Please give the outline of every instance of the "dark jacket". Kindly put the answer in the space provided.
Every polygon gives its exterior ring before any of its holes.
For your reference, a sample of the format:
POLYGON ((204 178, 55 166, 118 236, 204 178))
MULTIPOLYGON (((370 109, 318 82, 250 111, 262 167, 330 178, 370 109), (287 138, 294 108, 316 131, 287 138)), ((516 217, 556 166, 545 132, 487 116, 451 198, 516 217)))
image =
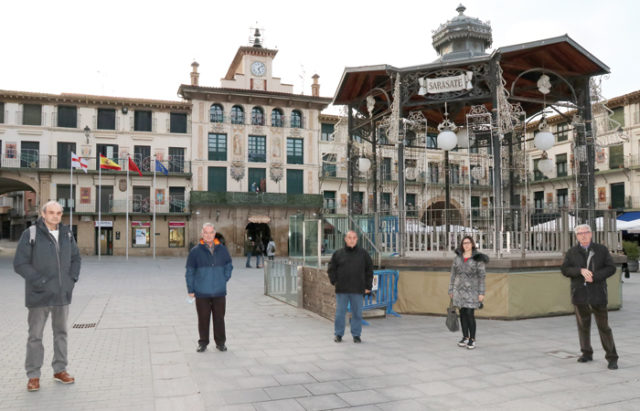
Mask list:
POLYGON ((349 293, 364 294, 364 290, 371 290, 373 279, 373 265, 372 260, 368 253, 363 249, 357 245, 353 248, 345 247, 336 251, 332 256, 328 268, 328 273, 331 284, 335 286, 335 293, 349 293))
POLYGON ((592 242, 589 247, 588 251, 578 244, 567 251, 561 269, 563 275, 571 279, 571 295, 573 304, 608 304, 606 279, 614 274, 616 270, 612 257, 608 250, 605 246, 592 242), (593 283, 586 283, 580 272, 581 268, 587 268, 593 273, 593 283), (589 250, 594 252, 588 267, 587 262, 589 250))
POLYGON ((60 223, 58 227, 58 242, 50 233, 41 217, 36 223, 36 235, 34 245, 30 244, 29 228, 23 232, 18 244, 13 262, 15 271, 25 279, 25 305, 30 308, 38 307, 67 305, 71 303, 73 288, 79 277, 81 259, 77 245, 67 226, 60 223))
POLYGON ((186 283, 188 293, 194 293, 197 298, 204 298, 224 296, 227 294, 226 284, 231 277, 233 267, 231 258, 226 247, 218 242, 214 242, 213 254, 209 247, 202 242, 191 250, 188 257, 186 267, 186 283))

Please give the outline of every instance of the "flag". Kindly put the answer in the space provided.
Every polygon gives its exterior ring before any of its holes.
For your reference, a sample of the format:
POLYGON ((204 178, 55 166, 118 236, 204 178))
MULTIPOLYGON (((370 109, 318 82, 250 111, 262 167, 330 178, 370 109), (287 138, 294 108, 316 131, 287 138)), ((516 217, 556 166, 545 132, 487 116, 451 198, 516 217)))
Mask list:
POLYGON ((101 154, 100 155, 100 168, 102 169, 121 170, 121 167, 115 162, 101 154))
POLYGON ((161 161, 156 160, 156 166, 155 170, 158 172, 162 172, 164 175, 168 175, 168 170, 159 162, 161 161))
POLYGON ((134 161, 129 156, 128 162, 129 170, 132 171, 136 171, 139 175, 141 177, 143 176, 140 170, 134 161))
POLYGON ((71 167, 74 168, 78 168, 82 169, 85 173, 87 173, 88 165, 87 160, 76 155, 75 153, 71 152, 71 167))

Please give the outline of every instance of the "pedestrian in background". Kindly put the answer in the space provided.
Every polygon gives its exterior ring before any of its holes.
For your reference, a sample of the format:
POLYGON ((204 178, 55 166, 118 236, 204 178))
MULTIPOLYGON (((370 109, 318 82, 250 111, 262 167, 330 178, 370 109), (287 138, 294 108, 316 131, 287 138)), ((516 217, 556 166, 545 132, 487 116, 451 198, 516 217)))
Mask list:
POLYGON ((187 261, 185 278, 189 297, 195 298, 195 302, 198 319, 198 326, 199 336, 197 352, 204 352, 210 342, 209 337, 211 319, 213 316, 213 332, 216 348, 220 351, 226 351, 226 339, 225 322, 227 283, 231 277, 233 267, 231 258, 225 245, 221 244, 215 237, 216 232, 213 224, 205 223, 202 228, 202 238, 199 244, 190 251, 187 261))
POLYGON ((69 306, 71 302, 73 288, 79 277, 81 259, 77 245, 70 228, 61 223, 63 208, 57 201, 49 201, 42 207, 41 214, 34 227, 29 228, 23 232, 18 244, 13 262, 15 271, 25 279, 25 304, 28 309, 28 337, 25 366, 28 379, 27 391, 37 391, 40 387, 39 382, 44 355, 44 347, 42 343, 43 331, 50 313, 52 318, 54 351, 52 364, 54 380, 66 384, 74 383, 75 379, 66 370, 68 363, 68 353, 67 337, 69 306))
POLYGON ((244 244, 244 250, 245 254, 247 257, 246 264, 246 268, 252 268, 250 261, 254 251, 255 245, 255 244, 251 237, 248 237, 244 244))
POLYGON ((273 239, 271 238, 269 238, 269 242, 268 242, 266 250, 268 258, 271 261, 275 260, 274 259, 276 249, 276 245, 273 239))
POLYGON ((264 254, 265 249, 263 240, 261 236, 260 235, 255 243, 254 254, 256 257, 256 268, 263 268, 264 254))
POLYGON ((593 351, 590 341, 591 314, 593 313, 599 333, 602 345, 606 353, 605 357, 608 362, 608 368, 614 370, 618 368, 618 357, 611 329, 608 324, 607 297, 607 278, 615 274, 616 269, 611 255, 608 249, 603 245, 592 242, 592 236, 591 227, 585 223, 574 228, 578 243, 567 251, 561 269, 563 275, 571 279, 571 299, 574 306, 577 323, 579 339, 582 355, 576 360, 582 364, 593 360, 593 351))
POLYGON ((345 320, 348 304, 351 308, 351 320, 350 329, 354 343, 361 343, 363 300, 363 294, 371 293, 373 278, 373 264, 370 255, 363 249, 357 245, 358 237, 354 230, 349 230, 344 237, 345 247, 336 251, 332 256, 328 268, 328 274, 331 284, 335 286, 336 300, 336 311, 334 323, 334 342, 340 343, 345 331, 345 320))
POLYGON ((474 349, 476 345, 476 330, 475 309, 482 308, 485 292, 485 265, 489 260, 488 256, 477 251, 473 237, 465 236, 462 240, 459 247, 455 251, 456 255, 452 264, 448 294, 453 300, 453 305, 459 308, 462 333, 462 339, 458 342, 458 346, 474 349))

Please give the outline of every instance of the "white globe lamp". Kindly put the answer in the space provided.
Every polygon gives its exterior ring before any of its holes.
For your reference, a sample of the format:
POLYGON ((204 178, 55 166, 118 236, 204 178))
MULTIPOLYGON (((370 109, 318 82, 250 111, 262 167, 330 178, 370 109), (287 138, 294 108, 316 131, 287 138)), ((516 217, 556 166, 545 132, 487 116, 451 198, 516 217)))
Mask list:
POLYGON ((359 170, 360 171, 366 173, 370 169, 371 163, 369 159, 365 157, 360 157, 358 160, 357 166, 359 170))
POLYGON ((538 161, 537 166, 538 170, 543 174, 547 176, 549 176, 553 170, 554 169, 554 165, 552 160, 550 159, 542 159, 538 161))
POLYGON ((451 150, 455 148, 458 142, 458 138, 456 134, 451 130, 445 129, 438 134, 437 141, 437 146, 441 149, 447 151, 451 150))
POLYGON ((535 134, 534 140, 534 144, 536 148, 542 151, 546 151, 552 148, 555 142, 555 138, 553 134, 546 130, 542 130, 535 134))

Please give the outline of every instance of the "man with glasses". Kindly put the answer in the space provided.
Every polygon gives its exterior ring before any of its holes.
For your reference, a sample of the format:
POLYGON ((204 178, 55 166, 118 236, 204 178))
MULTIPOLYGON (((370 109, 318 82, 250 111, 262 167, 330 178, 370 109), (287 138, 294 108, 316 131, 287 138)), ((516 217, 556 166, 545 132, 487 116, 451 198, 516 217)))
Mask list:
POLYGON ((561 270, 563 275, 571 279, 571 289, 572 303, 574 304, 582 355, 578 358, 578 362, 585 363, 593 360, 593 351, 590 341, 591 312, 594 316, 603 347, 606 353, 605 357, 608 362, 608 368, 614 370, 618 368, 617 362, 618 358, 611 329, 608 324, 607 297, 607 278, 613 275, 616 270, 611 254, 605 246, 592 242, 592 233, 589 225, 583 224, 575 227, 578 244, 567 251, 561 270))

